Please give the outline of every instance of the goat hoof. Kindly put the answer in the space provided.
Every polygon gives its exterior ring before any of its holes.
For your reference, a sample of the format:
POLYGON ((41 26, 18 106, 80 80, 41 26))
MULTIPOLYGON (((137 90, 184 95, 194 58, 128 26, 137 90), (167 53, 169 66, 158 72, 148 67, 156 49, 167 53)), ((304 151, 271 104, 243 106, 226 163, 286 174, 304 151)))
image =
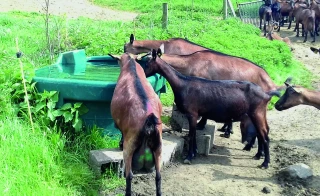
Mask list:
POLYGON ((221 132, 225 132, 227 130, 222 128, 217 130, 217 131, 221 132))
POLYGON ((313 41, 310 43, 314 43, 316 41, 313 41))
POLYGON ((184 162, 184 164, 188 164, 191 165, 191 161, 187 159, 185 159, 184 162))
POLYGON ((220 134, 220 137, 229 138, 230 138, 230 134, 224 133, 225 134, 220 134))
POLYGON ((253 158, 255 160, 260 160, 261 156, 261 155, 256 154, 253 158))
POLYGON ((268 169, 268 163, 263 162, 259 167, 258 165, 259 168, 264 169, 268 169))
POLYGON ((242 149, 246 151, 251 151, 251 148, 253 148, 249 145, 247 145, 242 149))

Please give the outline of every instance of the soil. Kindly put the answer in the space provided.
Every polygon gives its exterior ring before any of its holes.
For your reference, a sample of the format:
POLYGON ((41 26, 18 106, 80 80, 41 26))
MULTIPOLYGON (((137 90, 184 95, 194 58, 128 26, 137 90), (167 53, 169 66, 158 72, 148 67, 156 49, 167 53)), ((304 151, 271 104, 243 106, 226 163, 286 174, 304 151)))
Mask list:
MULTIPOLYGON (((270 146, 271 162, 268 169, 261 169, 257 167, 263 160, 252 160, 258 148, 254 148, 249 152, 241 150, 244 146, 240 141, 239 123, 234 123, 234 133, 229 139, 219 137, 220 132, 215 132, 215 144, 208 156, 199 155, 193 160, 191 165, 184 165, 181 157, 168 166, 161 169, 163 195, 213 195, 222 196, 235 195, 239 196, 246 195, 264 195, 263 189, 271 191, 269 195, 320 195, 320 111, 312 107, 301 105, 281 112, 274 110, 268 111, 267 118, 270 128, 270 146), (305 163, 313 169, 314 177, 303 181, 288 180, 279 174, 280 169, 295 163, 305 163)), ((50 0, 50 13, 57 15, 67 13, 68 17, 75 18, 83 16, 99 20, 133 20, 138 14, 112 10, 95 6, 86 0, 50 0)), ((286 26, 279 31, 282 37, 289 37, 292 43, 294 57, 305 65, 315 76, 312 84, 315 89, 320 89, 320 55, 312 53, 310 46, 320 48, 319 36, 315 38, 319 40, 312 44, 310 36, 306 43, 302 43, 303 37, 296 38, 292 29, 287 31, 286 26)), ((12 0, 1 2, 0 12, 15 10, 38 12, 42 12, 42 4, 37 0, 12 0)), ((134 195, 155 195, 155 173, 134 177, 132 187, 134 195)), ((124 188, 120 188, 106 195, 124 194, 124 188)), ((171 107, 167 107, 163 109, 165 115, 171 115, 171 107)), ((172 131, 172 134, 184 135, 183 134, 172 131)), ((219 129, 223 124, 216 124, 219 129)))

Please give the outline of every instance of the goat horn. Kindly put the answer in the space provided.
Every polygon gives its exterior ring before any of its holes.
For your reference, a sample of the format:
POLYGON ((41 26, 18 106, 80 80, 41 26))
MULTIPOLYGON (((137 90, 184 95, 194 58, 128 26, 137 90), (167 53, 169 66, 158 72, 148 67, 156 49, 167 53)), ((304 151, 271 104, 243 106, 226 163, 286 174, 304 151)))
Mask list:
POLYGON ((108 55, 114 59, 120 60, 118 59, 121 59, 117 56, 111 55, 113 54, 108 53, 108 55))

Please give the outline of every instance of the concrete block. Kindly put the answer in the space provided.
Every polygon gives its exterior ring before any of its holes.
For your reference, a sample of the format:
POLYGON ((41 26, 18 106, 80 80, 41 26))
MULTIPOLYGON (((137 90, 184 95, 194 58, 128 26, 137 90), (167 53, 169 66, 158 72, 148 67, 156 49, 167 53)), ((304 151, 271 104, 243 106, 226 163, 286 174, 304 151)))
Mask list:
MULTIPOLYGON (((203 130, 197 130, 196 137, 197 146, 198 150, 198 154, 207 155, 205 156, 209 155, 210 151, 213 146, 215 137, 214 138, 215 129, 215 125, 213 124, 207 124, 205 129, 203 130)), ((187 141, 186 146, 187 150, 189 148, 189 144, 187 141)))
MULTIPOLYGON (((124 175, 124 169, 123 152, 116 148, 114 149, 104 149, 94 150, 90 151, 89 156, 89 162, 92 168, 98 176, 102 174, 106 168, 110 168, 112 166, 117 174, 118 172, 119 177, 124 175)), ((181 155, 183 151, 184 139, 169 133, 163 133, 162 160, 162 165, 165 166, 169 165, 174 159, 176 157, 181 155)))
MULTIPOLYGON (((206 126, 204 130, 197 130, 196 138, 198 150, 198 154, 208 155, 210 151, 210 150, 213 146, 214 142, 214 135, 216 126, 215 122, 211 121, 208 120, 206 126)), ((185 115, 178 111, 178 110, 175 104, 173 104, 172 111, 172 115, 171 117, 179 126, 176 125, 176 127, 180 127, 180 130, 176 128, 176 129, 173 130, 182 131, 189 131, 189 124, 188 120, 185 115)), ((188 148, 188 141, 187 143, 187 150, 188 148)))

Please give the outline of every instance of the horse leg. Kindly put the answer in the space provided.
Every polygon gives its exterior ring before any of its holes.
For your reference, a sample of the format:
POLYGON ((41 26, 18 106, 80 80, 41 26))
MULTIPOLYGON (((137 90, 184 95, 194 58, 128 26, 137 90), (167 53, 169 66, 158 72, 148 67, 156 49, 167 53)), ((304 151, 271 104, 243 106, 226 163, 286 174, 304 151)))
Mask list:
POLYGON ((198 116, 196 115, 189 114, 187 117, 189 122, 189 149, 188 154, 184 162, 185 163, 191 164, 191 161, 193 157, 194 157, 196 152, 194 150, 196 147, 195 141, 196 133, 196 125, 198 116))
POLYGON ((162 150, 161 145, 154 153, 155 161, 156 177, 155 176, 156 188, 156 196, 161 196, 161 176, 160 172, 161 166, 161 152, 162 150))
POLYGON ((200 121, 199 122, 198 124, 197 122, 196 129, 199 130, 203 130, 204 129, 207 122, 207 118, 203 117, 202 117, 200 121))

